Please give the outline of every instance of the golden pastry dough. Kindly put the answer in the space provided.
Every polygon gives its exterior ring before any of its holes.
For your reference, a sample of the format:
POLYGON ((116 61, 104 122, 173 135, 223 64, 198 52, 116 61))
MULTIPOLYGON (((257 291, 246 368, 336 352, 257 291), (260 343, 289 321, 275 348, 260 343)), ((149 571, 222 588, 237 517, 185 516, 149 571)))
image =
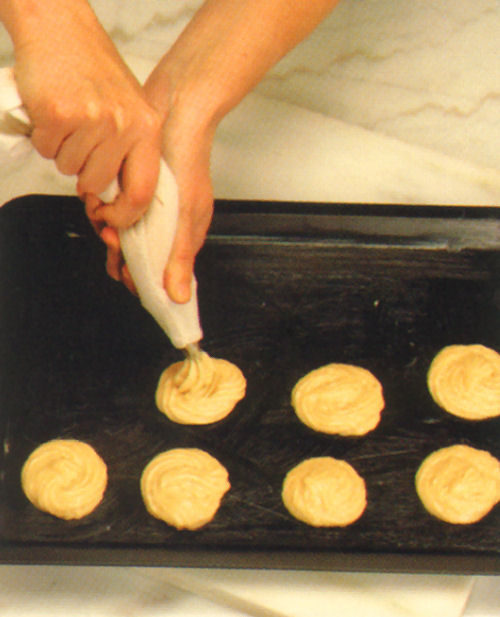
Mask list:
POLYGON ((468 524, 476 522, 485 516, 500 500, 500 462, 488 452, 463 445, 456 445, 435 451, 424 460, 416 474, 415 483, 418 495, 424 506, 431 514, 444 521, 454 524, 468 524))
POLYGON ((346 526, 357 520, 365 510, 366 504, 366 490, 364 481, 349 463, 329 457, 319 457, 305 460, 288 472, 283 483, 282 496, 285 507, 296 518, 314 527, 346 526))
POLYGON ((453 345, 446 347, 439 352, 433 360, 429 369, 427 378, 429 390, 436 403, 451 414, 470 420, 479 420, 500 416, 500 354, 491 349, 479 344, 471 345, 453 345))
POLYGON ((185 424, 194 424, 199 425, 213 423, 226 417, 233 409, 238 401, 245 397, 246 387, 246 380, 239 368, 227 360, 212 358, 206 352, 201 352, 193 358, 188 358, 181 362, 174 363, 163 372, 159 381, 156 393, 156 402, 158 409, 174 422, 185 424))
POLYGON ((66 520, 82 518, 92 512, 102 500, 107 484, 107 466, 91 446, 81 441, 68 439, 56 439, 43 444, 33 451, 24 464, 21 474, 21 485, 28 499, 39 509, 66 520))
POLYGON ((345 436, 360 436, 372 430, 379 424, 381 412, 385 405, 381 385, 371 372, 363 368, 347 364, 333 363, 312 371, 299 380, 292 391, 292 404, 299 419, 314 430, 330 434, 339 434, 345 436))
POLYGON ((148 512, 153 516, 179 529, 196 530, 211 521, 218 509, 223 496, 230 488, 227 470, 213 457, 206 452, 196 448, 177 448, 158 454, 144 469, 141 479, 141 493, 148 512))

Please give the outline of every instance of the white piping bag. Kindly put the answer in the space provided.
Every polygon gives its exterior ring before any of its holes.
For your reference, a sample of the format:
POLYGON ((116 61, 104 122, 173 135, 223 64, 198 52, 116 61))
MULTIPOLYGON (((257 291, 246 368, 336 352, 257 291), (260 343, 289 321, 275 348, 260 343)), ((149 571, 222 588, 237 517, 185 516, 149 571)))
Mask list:
MULTIPOLYGON (((169 257, 176 230, 178 214, 178 196, 176 183, 171 171, 162 159, 156 193, 145 215, 134 226, 119 231, 120 242, 123 254, 141 302, 144 307, 154 318, 176 348, 186 350, 189 355, 197 352, 197 343, 201 340, 203 335, 200 324, 197 296, 197 284, 194 276, 191 285, 191 298, 188 303, 180 304, 173 302, 166 293, 163 286, 163 273, 169 257)), ((48 162, 35 152, 29 139, 31 128, 30 121, 18 93, 12 68, 0 69, 0 149, 14 157, 21 159, 27 156, 32 157, 34 151, 41 166, 46 166, 48 162)), ((120 190, 116 179, 100 197, 105 202, 112 202, 120 190)), ((59 174, 54 164, 51 173, 59 174)), ((76 185, 74 181, 73 194, 76 194, 76 185)), ((45 183, 50 186, 50 180, 45 183)))

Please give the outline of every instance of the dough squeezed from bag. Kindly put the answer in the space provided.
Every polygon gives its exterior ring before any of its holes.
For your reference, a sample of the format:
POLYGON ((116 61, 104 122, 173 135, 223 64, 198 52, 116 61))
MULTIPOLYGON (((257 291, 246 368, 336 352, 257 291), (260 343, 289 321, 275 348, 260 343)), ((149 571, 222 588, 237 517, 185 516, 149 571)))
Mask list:
POLYGON ((234 408, 238 401, 245 397, 246 389, 246 380, 240 369, 232 363, 224 359, 213 358, 205 352, 201 352, 193 358, 188 358, 183 361, 174 363, 165 370, 160 377, 156 392, 156 404, 159 410, 171 420, 181 424, 202 425, 219 421, 226 417, 234 408))
POLYGON ((24 493, 34 506, 59 518, 67 520, 82 518, 92 512, 102 500, 107 484, 107 468, 105 463, 91 446, 81 441, 69 439, 55 439, 41 445, 33 451, 24 464, 21 474, 21 483, 24 493))
POLYGON ((437 404, 451 414, 469 420, 482 420, 495 417, 500 415, 500 355, 494 350, 479 344, 469 345, 451 345, 444 348, 436 355, 431 364, 428 373, 427 380, 429 391, 437 404))
POLYGON ((175 448, 162 453, 153 458, 143 471, 141 478, 141 492, 146 508, 151 515, 178 529, 196 530, 205 525, 213 519, 225 494, 231 488, 227 471, 219 461, 205 451, 195 448, 175 448))
POLYGON ((446 522, 454 524, 468 524, 477 522, 487 514, 500 500, 500 462, 488 452, 464 445, 458 444, 435 451, 426 458, 418 469, 415 479, 415 484, 418 496, 429 513, 446 522))
POLYGON ((332 363, 314 370, 302 377, 292 390, 292 406, 301 421, 314 430, 330 434, 337 434, 345 436, 356 436, 363 435, 372 430, 378 425, 385 403, 381 384, 371 372, 361 367, 339 363, 332 363))
POLYGON ((297 519, 309 525, 317 527, 343 527, 351 524, 360 518, 366 507, 366 489, 364 480, 348 462, 330 457, 319 457, 308 459, 300 463, 288 472, 283 483, 282 492, 283 503, 289 512, 297 519))

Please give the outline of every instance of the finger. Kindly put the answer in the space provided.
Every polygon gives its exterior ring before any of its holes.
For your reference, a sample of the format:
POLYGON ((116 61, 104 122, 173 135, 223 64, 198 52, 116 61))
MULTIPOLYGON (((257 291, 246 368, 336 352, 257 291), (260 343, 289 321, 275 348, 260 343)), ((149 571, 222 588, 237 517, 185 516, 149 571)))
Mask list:
POLYGON ((55 157, 55 162, 57 167, 60 172, 66 175, 75 175, 80 174, 87 160, 93 151, 99 144, 101 139, 98 133, 89 129, 82 129, 72 134, 63 141, 55 157))
POLYGON ((125 262, 120 246, 119 236, 116 230, 110 227, 106 227, 102 230, 101 237, 107 248, 107 261, 106 268, 108 273, 114 280, 121 281, 132 294, 137 295, 136 287, 129 270, 125 262))
POLYGON ((112 249, 108 248, 107 250, 106 267, 106 271, 109 276, 116 281, 120 282, 121 278, 121 272, 123 264, 123 260, 121 254, 112 249))
POLYGON ((100 236, 102 240, 106 245, 108 249, 119 253, 121 250, 119 235, 117 231, 111 227, 105 226, 101 231, 100 236))
POLYGON ((31 134, 31 143, 41 156, 48 159, 54 159, 56 156, 60 148, 62 143, 67 136, 67 132, 60 130, 48 130, 37 128, 35 126, 31 134))
POLYGON ((191 297, 191 283, 193 275, 194 262, 194 258, 181 260, 175 259, 169 262, 165 271, 164 282, 165 289, 170 299, 177 303, 183 304, 188 302, 191 297))
POLYGON ((123 265, 123 259, 121 254, 120 243, 118 233, 114 229, 107 227, 103 221, 96 221, 91 218, 92 214, 92 208, 97 204, 101 203, 99 199, 94 196, 87 196, 86 205, 87 215, 97 234, 106 246, 106 270, 109 276, 115 280, 120 282, 121 269, 123 265))
POLYGON ((130 272, 126 264, 124 263, 121 270, 121 279, 123 283, 132 294, 137 295, 137 291, 133 280, 130 274, 130 272))
POLYGON ((160 160, 160 151, 157 145, 146 142, 136 145, 129 153, 123 165, 120 178, 122 190, 116 199, 112 204, 104 204, 100 209, 99 216, 103 218, 110 226, 118 228, 125 228, 135 223, 146 211, 154 196, 158 179, 160 160))
POLYGON ((100 235, 107 247, 107 258, 106 269, 109 276, 115 280, 121 281, 130 292, 137 296, 137 291, 133 280, 120 248, 119 236, 115 229, 105 227, 100 235))
POLYGON ((106 265, 106 271, 110 277, 117 281, 121 281, 121 270, 124 263, 120 248, 120 244, 118 235, 115 230, 105 226, 100 233, 100 237, 106 246, 107 250, 106 265))
POLYGON ((98 211, 100 206, 102 205, 102 202, 97 196, 90 194, 82 196, 85 203, 85 212, 96 234, 100 236, 101 232, 105 225, 105 222, 100 219, 98 215, 98 211))
POLYGON ((116 140, 108 140, 99 144, 89 153, 84 165, 79 174, 77 182, 77 189, 78 193, 99 195, 105 191, 113 180, 117 178, 126 153, 123 145, 116 140))
POLYGON ((196 253, 191 240, 192 236, 188 227, 180 225, 177 235, 174 242, 164 275, 164 283, 165 289, 169 297, 175 302, 180 303, 184 303, 188 302, 191 296, 191 283, 193 275, 194 265, 196 253))
POLYGON ((213 195, 209 179, 202 180, 203 176, 198 174, 195 190, 189 192, 189 197, 183 197, 184 193, 183 188, 187 184, 177 180, 181 197, 177 230, 169 259, 164 276, 164 284, 168 295, 173 301, 181 303, 189 301, 191 294, 191 286, 196 256, 203 245, 211 221, 213 210, 213 195), (191 205, 186 207, 186 203, 191 205))

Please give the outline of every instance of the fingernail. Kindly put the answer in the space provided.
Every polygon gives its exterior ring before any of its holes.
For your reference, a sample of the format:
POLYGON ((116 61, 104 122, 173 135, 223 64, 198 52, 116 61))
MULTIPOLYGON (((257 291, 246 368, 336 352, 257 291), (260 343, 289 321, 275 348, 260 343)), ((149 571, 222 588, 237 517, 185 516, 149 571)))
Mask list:
POLYGON ((171 284, 170 288, 173 300, 178 303, 185 303, 189 300, 190 296, 190 284, 184 279, 181 278, 171 284))
POLYGON ((189 301, 190 295, 190 286, 188 285, 184 282, 178 284, 176 288, 176 292, 177 302, 181 303, 185 303, 189 301))

